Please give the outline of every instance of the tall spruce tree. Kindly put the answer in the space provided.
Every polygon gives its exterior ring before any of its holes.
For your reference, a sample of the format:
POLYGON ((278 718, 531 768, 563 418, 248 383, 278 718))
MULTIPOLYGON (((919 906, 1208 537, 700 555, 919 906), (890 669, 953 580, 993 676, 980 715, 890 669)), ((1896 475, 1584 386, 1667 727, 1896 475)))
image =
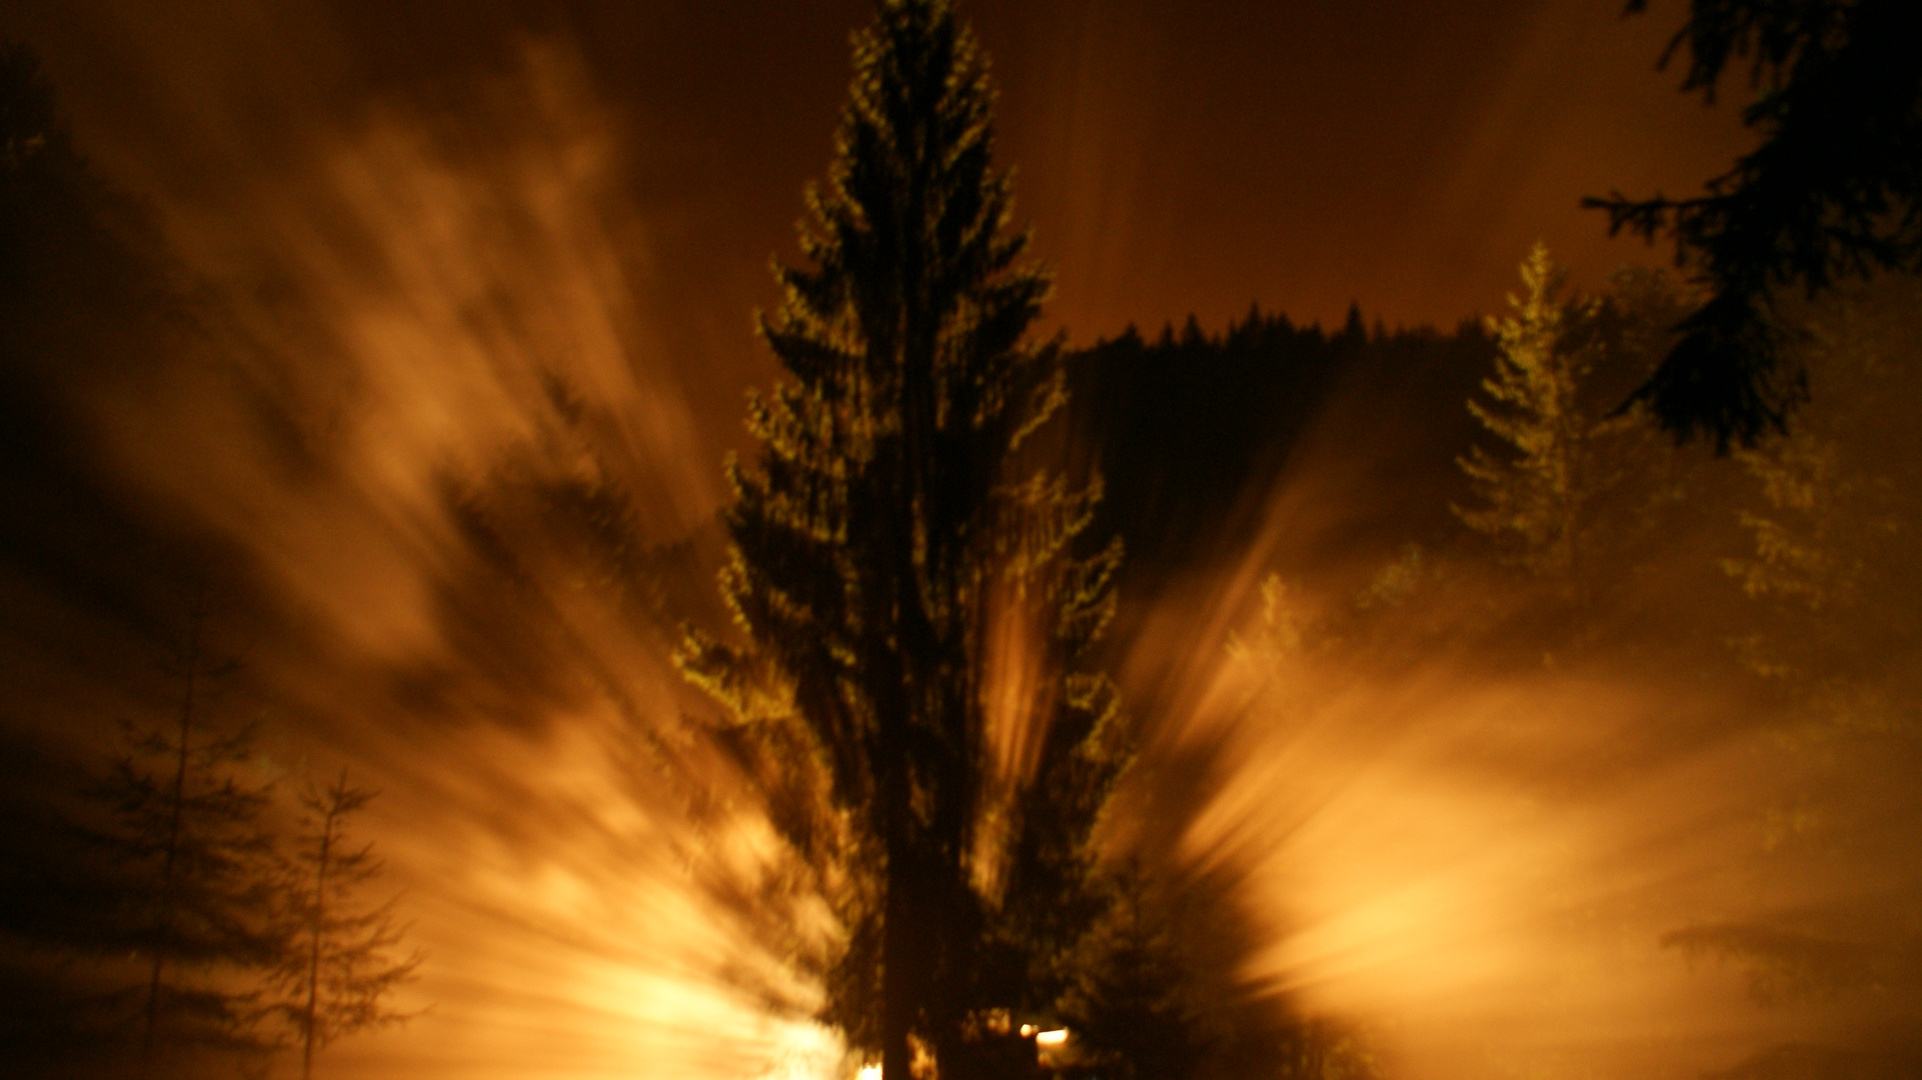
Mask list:
POLYGON ((736 500, 725 517, 733 545, 720 583, 744 640, 728 642, 691 631, 681 656, 685 672, 727 708, 722 735, 763 789, 774 821, 808 862, 851 933, 848 948, 828 976, 828 1012, 857 1048, 880 1051, 887 1080, 908 1077, 914 1039, 933 1052, 944 1077, 964 1076, 987 1009, 1061 954, 1074 930, 1062 914, 1086 908, 1072 893, 1089 865, 1087 834, 1123 757, 1112 693, 1106 679, 1077 671, 1078 658, 1110 619, 1118 543, 1082 559, 1070 550, 1099 496, 1098 484, 1076 485, 1045 467, 1032 436, 1066 400, 1058 343, 1027 340, 1051 281, 1021 260, 1028 236, 1010 229, 1010 177, 991 166, 993 96, 986 57, 945 0, 880 0, 876 22, 854 39, 854 76, 826 184, 809 190, 800 243, 813 268, 776 267, 784 302, 759 328, 789 376, 749 405, 749 428, 763 446, 758 470, 728 464, 736 500), (1047 726, 1037 766, 1025 779, 994 767, 989 726, 1025 712, 1047 726), (1008 713, 989 718, 997 644, 1033 641, 1025 659, 1054 674, 1008 694, 1008 713), (1020 972, 996 985, 987 972, 1020 972))

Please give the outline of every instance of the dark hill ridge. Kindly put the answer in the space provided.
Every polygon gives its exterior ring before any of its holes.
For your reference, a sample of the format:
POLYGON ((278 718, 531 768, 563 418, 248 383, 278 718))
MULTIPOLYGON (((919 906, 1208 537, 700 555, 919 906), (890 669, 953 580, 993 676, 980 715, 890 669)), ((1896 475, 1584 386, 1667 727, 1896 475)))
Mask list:
POLYGON ((1454 525, 1446 507, 1461 483, 1452 462, 1474 436, 1463 402, 1492 365, 1495 344, 1470 320, 1448 335, 1429 329, 1368 332, 1354 308, 1342 330, 1332 333, 1255 309, 1219 334, 1205 334, 1192 317, 1178 333, 1171 325, 1151 342, 1132 328, 1068 357, 1071 425, 1078 445, 1102 468, 1107 493, 1098 515, 1099 532, 1127 538, 1130 581, 1151 591, 1183 569, 1226 556, 1251 539, 1269 495, 1283 477, 1328 476, 1345 504, 1315 526, 1334 530, 1307 543, 1389 551, 1402 542, 1443 536, 1454 525))

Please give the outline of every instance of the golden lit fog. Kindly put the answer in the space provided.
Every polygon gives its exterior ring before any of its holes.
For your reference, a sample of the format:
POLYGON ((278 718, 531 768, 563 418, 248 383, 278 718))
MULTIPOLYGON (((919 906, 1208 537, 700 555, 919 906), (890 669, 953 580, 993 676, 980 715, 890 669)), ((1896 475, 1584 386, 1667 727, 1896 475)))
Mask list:
MULTIPOLYGON (((236 640, 269 771, 286 778, 343 765, 382 793, 365 820, 425 963, 399 1000, 418 1015, 401 1028, 330 1050, 326 1076, 463 1079, 845 1076, 840 1036, 810 1019, 824 991, 807 970, 842 934, 725 757, 689 732, 689 712, 710 708, 674 671, 679 618, 715 616, 723 453, 739 445, 739 399, 754 361, 708 371, 669 345, 676 306, 655 236, 688 224, 651 218, 623 177, 652 154, 645 126, 603 102, 572 46, 530 39, 489 78, 464 87, 459 112, 374 103, 259 162, 222 200, 167 199, 166 232, 221 313, 201 350, 72 390, 106 473, 168 527, 215 540, 262 596, 236 640)), ((1497 590, 1480 579, 1409 599, 1368 642, 1313 630, 1393 560, 1314 547, 1370 505, 1366 469, 1314 442, 1261 503, 1259 536, 1135 604, 1117 674, 1146 746, 1106 832, 1118 857, 1139 841, 1170 881, 1206 882, 1251 934, 1225 981, 1273 1010, 1296 1009, 1356 1032, 1388 1075, 1411 1078, 1696 1077, 1774 1044, 1817 1041, 1911 1017, 1910 987, 1891 986, 1869 1006, 1821 996, 1763 1009, 1743 968, 1663 940, 1678 929, 1866 902, 1911 886, 1901 774, 1864 773, 1842 800, 1869 838, 1806 862, 1770 862, 1769 814, 1800 790, 1753 711, 1753 690, 1617 647, 1523 664, 1486 623, 1454 631, 1429 604, 1497 590)), ((1041 677, 1028 630, 1009 619, 994 638, 996 765, 1016 783, 1032 774, 1039 738, 1025 705, 1041 677)), ((70 749, 103 744, 112 718, 47 721, 62 700, 94 702, 86 671, 45 674, 38 722, 70 749)), ((1694 544, 1680 544, 1647 591, 1733 588, 1694 544)), ((216 118, 231 102, 209 109, 200 138, 242 156, 216 118)))

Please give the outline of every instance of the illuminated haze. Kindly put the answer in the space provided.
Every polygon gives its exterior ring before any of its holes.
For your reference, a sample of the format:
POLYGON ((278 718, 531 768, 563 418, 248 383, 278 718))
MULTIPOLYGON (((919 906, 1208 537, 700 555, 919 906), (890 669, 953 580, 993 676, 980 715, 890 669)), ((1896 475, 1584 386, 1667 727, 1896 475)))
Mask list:
MULTIPOLYGON (((402 1029, 330 1050, 330 1075, 471 1078, 825 1075, 841 1067, 837 1037, 807 1021, 821 994, 798 961, 831 950, 836 934, 730 770, 686 730, 695 699, 668 662, 678 617, 711 618, 722 453, 740 447, 741 391, 772 374, 748 330, 807 179, 824 168, 856 2, 694 14, 692 5, 580 6, 534 17, 516 4, 421 5, 407 14, 202 1, 154 9, 32 4, 0 27, 41 48, 83 144, 116 182, 154 197, 173 246, 216 295, 212 354, 65 388, 93 441, 87 460, 137 514, 226 553, 233 642, 274 769, 350 768, 382 793, 367 821, 428 961, 402 1005, 427 1010, 402 1029)), ((1227 979, 1257 998, 1365 1030, 1396 1076, 1691 1076, 1777 1042, 1825 1038, 1847 1020, 1821 1008, 1758 1012, 1739 974, 1659 946, 1661 935, 1705 918, 1818 904, 1873 884, 1854 877, 1775 883, 1761 896, 1739 870, 1769 792, 1738 688, 1627 657, 1517 666, 1471 636, 1414 654, 1260 647, 1262 581, 1278 571, 1309 611, 1351 594, 1394 538, 1343 550, 1344 527, 1393 515, 1366 479, 1406 446, 1309 440, 1275 489, 1249 493, 1262 527, 1250 542, 1138 603, 1116 664, 1148 747, 1114 825, 1239 911, 1250 939, 1227 979)), ((1589 286, 1638 249, 1609 243, 1573 203, 1590 191, 1688 188, 1740 148, 1726 115, 1699 112, 1648 71, 1668 24, 1615 22, 1611 6, 1547 1, 1456 18, 1448 5, 1407 4, 1404 37, 1344 4, 1278 16, 1250 3, 1187 17, 1159 4, 973 6, 1003 86, 1002 148, 1061 288, 1048 316, 1078 343, 1196 313, 1211 327, 1259 302, 1332 325, 1353 298, 1389 323, 1444 323, 1497 307, 1527 242, 1545 235, 1589 286)), ((109 745, 118 698, 95 675, 139 635, 27 571, 12 584, 7 644, 39 703, 8 717, 74 753, 109 745)))

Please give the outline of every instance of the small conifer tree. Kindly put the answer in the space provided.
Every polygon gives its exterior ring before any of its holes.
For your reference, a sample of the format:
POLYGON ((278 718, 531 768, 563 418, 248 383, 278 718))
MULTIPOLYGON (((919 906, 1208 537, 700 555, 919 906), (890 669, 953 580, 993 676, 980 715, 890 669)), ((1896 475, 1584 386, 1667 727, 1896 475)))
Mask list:
POLYGON ((311 1078, 315 1054, 330 1043, 348 1035, 402 1022, 409 1016, 388 1004, 394 988, 410 980, 423 958, 417 951, 405 956, 395 954, 404 936, 392 917, 393 902, 369 906, 361 894, 383 872, 370 844, 350 844, 347 834, 349 819, 374 799, 376 792, 350 785, 344 769, 326 788, 309 783, 299 795, 305 824, 289 865, 286 886, 290 905, 289 941, 273 976, 282 993, 276 1010, 286 1021, 301 1052, 301 1080, 311 1078))
POLYGON ((1594 361, 1593 348, 1578 339, 1579 324, 1593 315, 1593 303, 1564 301, 1560 296, 1567 272, 1553 263, 1545 246, 1538 241, 1520 267, 1525 294, 1508 296, 1513 315, 1487 322, 1498 343, 1495 373, 1481 383, 1487 402, 1471 399, 1466 406, 1482 427, 1506 444, 1497 455, 1478 445, 1457 461, 1472 483, 1476 505, 1452 507, 1464 524, 1504 545, 1518 562, 1537 574, 1565 575, 1574 571, 1579 557, 1580 514, 1595 485, 1590 441, 1595 425, 1580 411, 1578 397, 1594 361))

